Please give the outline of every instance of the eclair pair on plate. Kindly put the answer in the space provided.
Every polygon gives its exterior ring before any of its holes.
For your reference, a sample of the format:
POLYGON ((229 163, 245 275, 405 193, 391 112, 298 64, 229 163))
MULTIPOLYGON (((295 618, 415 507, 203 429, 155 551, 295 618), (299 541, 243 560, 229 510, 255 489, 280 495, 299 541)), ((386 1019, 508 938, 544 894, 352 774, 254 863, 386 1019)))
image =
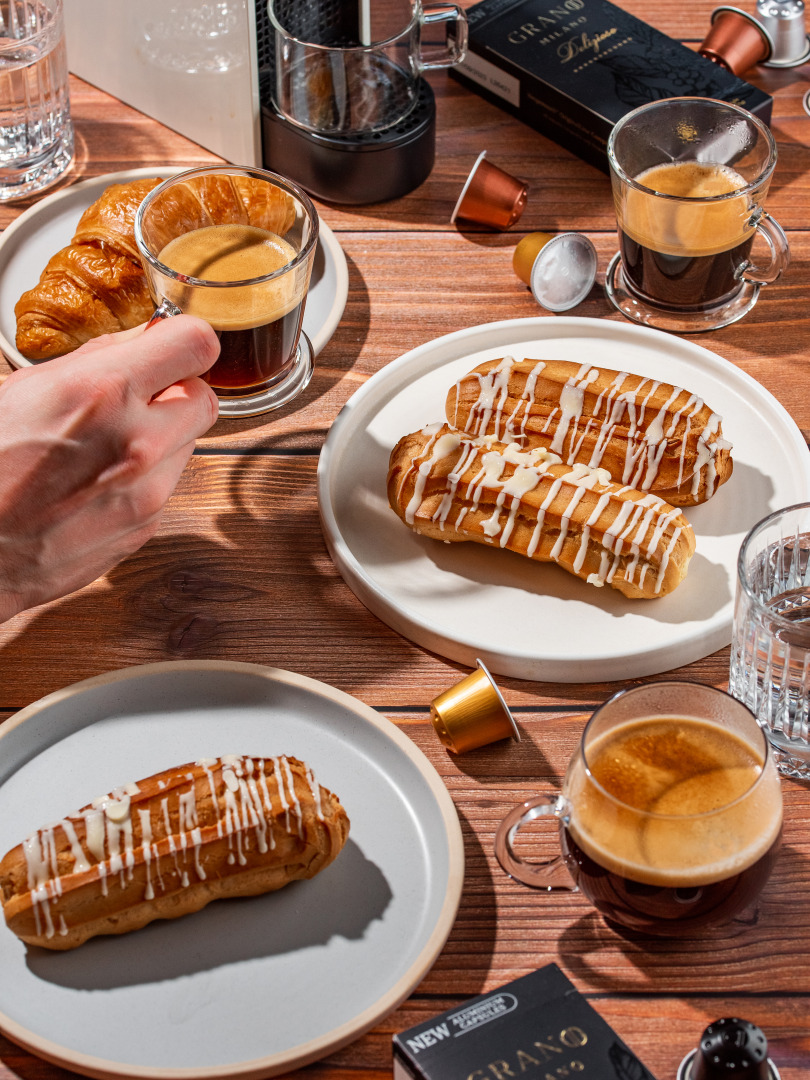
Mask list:
POLYGON ((458 381, 447 394, 446 423, 430 425, 401 439, 390 454, 388 496, 392 508, 406 524, 420 534, 446 541, 473 541, 510 550, 539 561, 553 562, 592 585, 609 585, 630 598, 658 598, 672 591, 684 578, 695 547, 694 531, 679 507, 705 502, 732 475, 731 445, 723 438, 721 418, 688 390, 636 375, 568 362, 505 358, 484 363, 458 381))

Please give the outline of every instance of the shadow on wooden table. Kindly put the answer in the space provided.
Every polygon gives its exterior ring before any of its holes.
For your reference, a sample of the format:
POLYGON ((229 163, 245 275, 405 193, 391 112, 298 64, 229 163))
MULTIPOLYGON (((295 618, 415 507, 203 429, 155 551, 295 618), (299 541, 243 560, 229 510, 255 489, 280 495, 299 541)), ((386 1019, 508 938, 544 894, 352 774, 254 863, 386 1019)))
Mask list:
POLYGON ((327 552, 319 524, 315 490, 316 456, 269 452, 241 456, 216 455, 193 458, 165 512, 159 534, 89 587, 9 622, 0 631, 0 699, 6 708, 19 708, 49 692, 105 671, 162 660, 232 659, 287 668, 332 683, 339 681, 349 659, 363 685, 381 681, 390 670, 402 666, 411 646, 377 621, 343 584, 327 552), (341 647, 319 648, 322 642, 341 643, 341 647))
POLYGON ((593 911, 581 917, 561 934, 558 944, 559 957, 566 968, 590 988, 610 992, 636 990, 684 994, 704 992, 810 992, 810 909, 805 900, 810 873, 810 859, 795 846, 784 844, 772 876, 756 905, 725 926, 675 938, 659 938, 608 925, 593 911), (769 976, 763 983, 763 971, 769 976))
POLYGON ((465 881, 458 914, 447 942, 433 967, 416 991, 416 996, 431 993, 435 994, 471 996, 483 992, 494 957, 497 929, 497 914, 495 886, 485 853, 473 822, 456 806, 464 838, 465 858, 465 881), (452 985, 447 979, 460 971, 463 984, 452 985))

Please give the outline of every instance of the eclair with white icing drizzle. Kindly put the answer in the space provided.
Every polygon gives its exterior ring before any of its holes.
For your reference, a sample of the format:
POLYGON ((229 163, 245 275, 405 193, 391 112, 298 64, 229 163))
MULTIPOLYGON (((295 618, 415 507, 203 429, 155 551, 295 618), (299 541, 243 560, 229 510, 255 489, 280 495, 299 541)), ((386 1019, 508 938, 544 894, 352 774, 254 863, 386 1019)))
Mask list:
POLYGON ((683 579, 696 545, 693 530, 681 512, 656 496, 611 481, 607 471, 580 464, 564 465, 556 454, 541 448, 526 451, 518 444, 497 442, 491 435, 475 439, 444 424, 435 424, 402 438, 391 453, 387 492, 391 507, 408 527, 424 536, 450 542, 471 541, 513 551, 541 562, 552 562, 592 585, 613 587, 628 597, 653 599, 670 593, 683 579))
POLYGON ((705 502, 732 473, 731 444, 723 438, 721 417, 696 395, 676 386, 645 377, 591 365, 555 360, 520 359, 509 356, 481 364, 451 387, 446 400, 446 418, 451 425, 474 436, 491 435, 503 442, 518 441, 524 448, 545 447, 558 455, 566 465, 581 464, 608 470, 614 482, 657 495, 673 505, 692 505, 705 502))
POLYGON ((7 926, 26 943, 66 951, 100 934, 118 934, 143 927, 154 919, 178 917, 198 910, 217 898, 256 895, 276 890, 294 880, 311 878, 335 860, 348 838, 349 820, 337 797, 319 785, 309 766, 291 757, 230 756, 202 760, 171 769, 103 796, 76 813, 35 832, 0 860, 0 894, 7 926))

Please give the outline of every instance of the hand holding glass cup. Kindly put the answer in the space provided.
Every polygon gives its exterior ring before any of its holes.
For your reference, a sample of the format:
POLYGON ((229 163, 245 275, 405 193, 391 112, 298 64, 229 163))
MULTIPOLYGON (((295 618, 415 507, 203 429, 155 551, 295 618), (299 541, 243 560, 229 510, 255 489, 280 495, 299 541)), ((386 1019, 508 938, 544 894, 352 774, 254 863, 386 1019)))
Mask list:
POLYGON ((312 346, 301 329, 318 236, 318 216, 307 194, 293 182, 264 170, 232 166, 211 166, 180 173, 151 190, 137 211, 134 236, 156 308, 153 320, 182 313, 195 315, 210 323, 220 339, 220 356, 205 377, 218 396, 220 416, 253 416, 282 406, 302 391, 311 379, 314 364, 312 346), (202 203, 194 192, 205 192, 202 203))
POLYGON ((683 332, 711 331, 740 319, 755 305, 761 286, 775 282, 789 262, 789 245, 782 229, 763 207, 778 155, 773 137, 766 125, 742 107, 713 99, 684 97, 655 101, 630 112, 615 125, 608 140, 608 154, 621 249, 608 266, 606 288, 610 301, 632 321, 665 330, 683 332), (754 237, 762 237, 770 252, 769 264, 761 268, 750 261, 754 237))
POLYGON ((495 851, 502 868, 519 882, 540 889, 580 889, 607 921, 658 936, 677 936, 728 921, 753 903, 767 880, 779 848, 782 820, 781 788, 766 736, 748 709, 723 691, 697 684, 673 681, 640 685, 614 695, 594 713, 571 760, 559 795, 539 795, 514 808, 502 821, 496 834, 495 851), (544 816, 558 822, 563 855, 543 865, 525 860, 514 848, 521 827, 544 816))

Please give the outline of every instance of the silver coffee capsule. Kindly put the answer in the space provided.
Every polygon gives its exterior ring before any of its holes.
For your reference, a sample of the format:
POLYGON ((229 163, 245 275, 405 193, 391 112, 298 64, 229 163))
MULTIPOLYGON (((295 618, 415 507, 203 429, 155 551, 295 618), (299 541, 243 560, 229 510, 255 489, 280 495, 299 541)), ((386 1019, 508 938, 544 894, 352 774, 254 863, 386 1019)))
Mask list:
POLYGON ((757 0, 756 15, 758 20, 773 39, 773 49, 770 57, 761 63, 767 67, 790 67, 802 65, 810 56, 810 40, 807 35, 805 23, 805 6, 803 0, 757 0))

